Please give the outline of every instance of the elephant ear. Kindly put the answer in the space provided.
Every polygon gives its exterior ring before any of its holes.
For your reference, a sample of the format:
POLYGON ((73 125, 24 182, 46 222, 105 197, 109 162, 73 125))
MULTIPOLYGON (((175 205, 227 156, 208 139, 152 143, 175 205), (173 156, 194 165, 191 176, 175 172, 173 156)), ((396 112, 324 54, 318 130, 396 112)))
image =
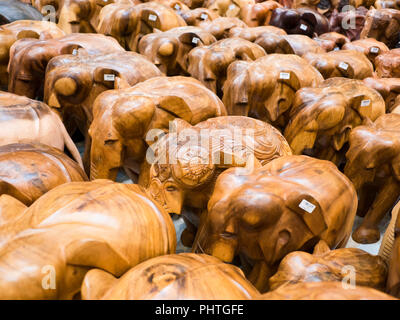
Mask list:
POLYGON ((77 44, 67 44, 63 46, 60 51, 62 55, 63 54, 69 54, 78 55, 84 48, 81 46, 77 44))
POLYGON ((339 71, 343 77, 353 79, 355 74, 354 68, 349 64, 343 61, 337 61, 336 63, 336 67, 339 71))
POLYGON ((299 79, 296 74, 296 73, 290 70, 286 71, 285 70, 281 70, 279 73, 278 78, 278 83, 285 84, 291 88, 292 88, 294 92, 296 92, 301 88, 301 84, 299 79))
POLYGON ((114 276, 109 273, 99 269, 91 269, 86 275, 83 281, 81 289, 82 300, 99 300, 103 298, 107 293, 118 281, 114 276))
POLYGON ((118 86, 117 82, 117 78, 121 79, 119 72, 115 70, 108 68, 101 67, 97 67, 94 71, 93 78, 96 83, 99 83, 103 84, 106 88, 111 89, 116 89, 118 86))
POLYGON ((359 94, 352 97, 349 101, 349 106, 358 113, 361 119, 368 118, 370 118, 372 107, 373 99, 368 96, 363 94, 359 94))
POLYGON ((186 32, 188 33, 183 33, 183 34, 179 36, 179 41, 184 44, 188 45, 194 48, 195 47, 202 45, 204 45, 203 39, 195 33, 193 32, 186 32))
POLYGON ((327 229, 327 226, 323 214, 322 209, 318 201, 313 197, 310 194, 297 190, 292 192, 287 196, 285 200, 286 206, 300 216, 307 226, 315 236, 318 236, 327 229))
POLYGON ((30 38, 39 39, 40 37, 40 35, 36 32, 32 30, 22 30, 19 32, 18 33, 16 38, 19 40, 19 39, 30 38))
POLYGON ((193 113, 191 109, 187 103, 181 97, 175 96, 164 96, 160 101, 158 105, 158 107, 174 115, 178 118, 180 118, 190 123, 191 123, 193 117, 193 113))

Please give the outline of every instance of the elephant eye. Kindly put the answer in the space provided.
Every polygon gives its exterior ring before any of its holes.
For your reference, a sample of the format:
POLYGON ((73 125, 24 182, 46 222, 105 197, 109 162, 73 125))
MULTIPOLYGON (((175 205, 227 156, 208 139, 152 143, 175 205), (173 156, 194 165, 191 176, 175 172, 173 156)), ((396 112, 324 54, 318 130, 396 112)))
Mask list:
POLYGON ((119 140, 113 139, 108 139, 110 140, 106 140, 104 144, 106 145, 110 145, 115 143, 119 140))
POLYGON ((172 186, 169 186, 165 189, 169 192, 173 192, 178 190, 177 189, 176 187, 171 185, 172 186))

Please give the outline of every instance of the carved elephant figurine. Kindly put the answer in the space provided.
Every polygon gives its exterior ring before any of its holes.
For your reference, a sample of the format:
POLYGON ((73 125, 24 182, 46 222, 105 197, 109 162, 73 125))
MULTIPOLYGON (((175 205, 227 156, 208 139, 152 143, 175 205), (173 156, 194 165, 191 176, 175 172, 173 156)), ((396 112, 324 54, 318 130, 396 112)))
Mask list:
POLYGON ((341 50, 337 51, 332 51, 325 53, 308 53, 302 56, 306 60, 320 72, 325 79, 337 77, 342 77, 362 80, 368 77, 372 77, 374 70, 373 64, 371 62, 364 53, 353 50, 341 50))
POLYGON ((386 112, 391 113, 399 105, 398 100, 400 93, 400 79, 396 78, 367 78, 363 80, 365 85, 379 92, 385 101, 386 108, 386 112))
POLYGON ((260 26, 258 27, 245 27, 247 28, 238 27, 232 28, 230 31, 230 36, 228 37, 237 37, 242 38, 248 41, 255 42, 258 37, 264 33, 266 33, 269 35, 273 34, 274 35, 279 36, 286 35, 286 32, 282 29, 272 26, 260 26))
POLYGON ((0 91, 0 145, 25 142, 30 143, 41 143, 63 150, 65 146, 71 154, 74 160, 82 166, 82 161, 79 153, 75 145, 66 130, 60 118, 44 103, 21 96, 5 92, 0 91))
POLYGON ((122 3, 118 4, 112 4, 105 7, 100 11, 97 32, 114 37, 125 49, 133 51, 137 51, 138 44, 140 40, 144 35, 158 31, 166 31, 173 28, 186 26, 184 19, 173 9, 163 4, 156 2, 146 2, 134 6, 122 3))
MULTIPOLYGON (((131 268, 144 261, 160 255, 175 253, 176 237, 173 223, 170 217, 150 199, 142 189, 136 185, 120 184, 105 180, 89 182, 80 182, 66 183, 51 190, 41 197, 29 208, 21 209, 13 216, 2 217, 0 244, 0 265, 3 271, 0 275, 0 284, 3 289, 0 293, 0 299, 71 299, 79 292, 85 274, 92 268, 99 268, 119 277, 131 268)), ((0 208, 6 208, 18 201, 4 194, 0 199, 0 208)))
POLYGON ((326 51, 340 50, 346 43, 350 42, 350 41, 345 35, 337 33, 338 32, 330 32, 319 35, 318 37, 314 37, 313 40, 317 41, 322 48, 326 51))
POLYGON ((205 7, 222 17, 232 17, 241 18, 242 12, 245 7, 249 5, 253 5, 255 4, 254 0, 206 0, 204 6, 205 7))
POLYGON ((174 120, 174 131, 168 134, 151 147, 155 158, 151 163, 149 179, 145 177, 146 172, 141 172, 140 183, 144 185, 153 198, 171 214, 182 214, 187 226, 182 235, 182 243, 188 247, 192 245, 202 212, 207 209, 207 203, 211 196, 216 179, 221 172, 229 167, 253 165, 251 157, 255 158, 255 161, 263 165, 278 157, 292 154, 289 146, 281 134, 272 126, 266 123, 252 118, 237 116, 211 118, 194 126, 174 120), (184 137, 190 136, 190 141, 186 143, 184 137))
POLYGON ((376 57, 375 62, 376 75, 380 78, 400 78, 400 49, 393 49, 388 52, 386 52, 376 57))
POLYGON ((237 18, 227 17, 219 17, 212 20, 206 20, 199 26, 207 32, 211 33, 217 40, 219 40, 230 37, 230 30, 237 27, 244 28, 248 27, 243 21, 237 18))
POLYGON ((163 75, 158 68, 142 55, 136 53, 123 51, 109 54, 83 55, 64 55, 53 58, 49 63, 46 70, 46 75, 44 87, 44 101, 58 113, 61 117, 71 135, 77 127, 85 138, 85 148, 84 161, 86 172, 89 173, 90 161, 90 138, 88 134, 89 127, 93 119, 92 108, 95 100, 103 91, 129 87, 153 77, 157 77, 163 75))
POLYGON ((289 44, 292 49, 293 53, 299 56, 303 56, 307 53, 325 53, 325 49, 320 45, 320 43, 304 35, 292 34, 290 35, 286 35, 282 37, 289 43, 289 44))
POLYGON ((376 0, 374 4, 374 7, 377 9, 394 9, 399 10, 400 8, 400 4, 398 1, 394 0, 376 0))
MULTIPOLYGON (((254 41, 254 43, 260 46, 264 49, 267 54, 279 53, 286 54, 295 54, 294 50, 287 39, 285 35, 281 35, 269 32, 263 32, 258 35, 254 41)), ((308 37, 304 36, 306 38, 311 41, 308 37)), ((320 49, 322 48, 317 47, 320 49)))
POLYGON ((154 1, 162 4, 174 10, 180 15, 184 12, 189 11, 190 9, 183 1, 175 0, 152 0, 154 1))
POLYGON ((228 69, 227 78, 223 90, 223 100, 229 115, 235 115, 250 116, 273 124, 279 127, 285 125, 284 115, 291 107, 296 91, 303 87, 315 87, 324 80, 321 74, 305 60, 297 55, 285 54, 271 54, 251 62, 240 61, 232 64, 228 69))
POLYGON ((329 281, 323 281, 321 282, 308 282, 286 285, 288 286, 283 286, 275 290, 262 295, 257 299, 270 300, 396 300, 394 297, 375 289, 367 287, 359 286, 347 288, 341 282, 329 281))
POLYGON ((238 60, 252 61, 266 55, 264 49, 258 45, 240 38, 228 38, 216 42, 208 46, 206 46, 195 48, 188 53, 188 71, 191 76, 199 80, 209 89, 220 96, 222 96, 222 88, 225 82, 229 65, 238 60))
POLYGON ((326 17, 311 9, 305 8, 294 9, 282 8, 278 8, 273 10, 271 18, 269 24, 283 29, 289 34, 302 34, 311 37, 316 33, 318 35, 325 33, 329 31, 329 22, 326 17))
POLYGON ((0 3, 0 25, 7 24, 15 21, 22 20, 31 20, 42 21, 43 17, 41 13, 30 5, 20 1, 10 0, 2 0, 0 3))
POLYGON ((157 257, 146 261, 131 269, 118 279, 109 273, 99 269, 92 269, 85 276, 82 287, 82 300, 185 300, 245 300, 255 298, 259 295, 258 291, 248 282, 239 268, 232 265, 225 264, 218 259, 204 254, 183 253, 157 257))
POLYGON ((149 34, 144 36, 139 43, 139 52, 148 58, 164 73, 169 76, 180 75, 188 75, 188 55, 191 50, 196 47, 206 46, 210 45, 216 41, 215 37, 209 33, 198 27, 180 27, 171 29, 168 31, 149 34))
POLYGON ((376 57, 383 53, 389 52, 389 48, 383 43, 372 38, 366 38, 364 39, 358 40, 347 43, 342 46, 342 50, 353 50, 358 51, 365 54, 366 57, 370 60, 372 64, 375 64, 375 61, 376 57))
POLYGON ((295 154, 306 154, 321 159, 330 160, 339 166, 344 159, 344 152, 352 129, 370 120, 373 121, 385 113, 385 102, 377 91, 366 86, 362 81, 343 78, 331 78, 314 88, 303 88, 297 91, 284 134, 292 149, 295 154))
POLYGON ((355 241, 361 243, 372 243, 377 242, 380 238, 380 234, 378 226, 379 222, 395 203, 400 194, 398 148, 400 148, 400 133, 399 129, 400 119, 400 114, 385 114, 376 119, 373 124, 358 127, 351 132, 349 142, 349 149, 346 155, 347 161, 344 172, 353 183, 359 195, 359 206, 358 215, 365 216, 361 224, 355 231, 352 236, 355 241))
POLYGON ((373 9, 369 10, 365 18, 365 24, 362 30, 360 35, 360 39, 369 38, 374 38, 379 41, 384 43, 390 48, 394 48, 399 41, 398 36, 400 29, 400 11, 393 9, 373 9))
POLYGON ((329 19, 329 30, 335 32, 342 34, 352 41, 360 39, 360 35, 364 26, 366 16, 368 9, 364 7, 359 7, 354 10, 347 10, 339 11, 336 9, 333 11, 329 19))
POLYGON ((18 143, 0 146, 0 195, 6 194, 13 197, 28 206, 30 205, 45 193, 59 185, 70 182, 86 181, 88 180, 86 175, 78 164, 67 157, 64 153, 57 149, 40 143, 18 143))
POLYGON ((181 13, 182 18, 184 19, 188 26, 199 26, 206 21, 211 20, 211 21, 219 17, 219 15, 213 11, 206 8, 197 8, 192 10, 186 11, 181 13))
POLYGON ((93 105, 93 121, 88 132, 92 140, 90 163, 90 179, 105 178, 115 180, 119 168, 123 167, 129 176, 135 181, 139 166, 144 160, 146 153, 147 146, 152 144, 159 134, 168 132, 170 122, 176 118, 181 118, 193 125, 212 117, 226 115, 226 111, 224 106, 217 96, 205 87, 198 81, 190 77, 156 77, 140 83, 130 88, 105 92, 98 96, 93 105))
POLYGON ((268 0, 258 3, 252 4, 250 3, 245 5, 241 10, 241 19, 250 27, 255 27, 268 25, 270 21, 272 15, 272 11, 278 8, 282 8, 282 4, 281 6, 277 1, 268 0))
POLYGON ((219 258, 225 262, 231 262, 238 254, 244 265, 244 270, 247 277, 260 292, 265 292, 268 288, 268 279, 272 276, 280 261, 289 253, 295 251, 311 251, 320 240, 324 240, 331 249, 344 247, 350 235, 357 208, 357 195, 350 181, 330 162, 304 156, 285 156, 276 159, 253 171, 245 168, 236 168, 228 169, 219 176, 212 196, 208 204, 208 212, 201 221, 192 252, 203 252, 219 258))
POLYGON ((356 248, 340 248, 332 251, 323 240, 314 249, 312 254, 300 251, 292 252, 285 256, 279 265, 277 273, 269 279, 269 286, 272 291, 280 287, 289 284, 308 282, 331 281, 343 282, 350 274, 354 275, 354 285, 370 287, 379 290, 384 290, 385 288, 388 270, 385 260, 381 256, 372 255, 363 250, 356 248))
POLYGON ((22 21, 16 21, 12 23, 0 26, 0 86, 7 88, 8 82, 8 76, 7 69, 9 61, 9 52, 11 47, 17 40, 27 38, 47 39, 58 38, 65 36, 65 33, 52 22, 44 21, 20 20, 22 21))
POLYGON ((54 57, 66 54, 71 54, 76 55, 79 49, 85 51, 86 54, 93 54, 119 52, 125 51, 114 38, 98 34, 72 34, 61 38, 47 40, 25 39, 17 41, 11 48, 9 66, 8 65, 9 78, 8 91, 20 95, 24 95, 30 98, 42 97, 43 93, 43 88, 46 68, 49 61, 54 57))

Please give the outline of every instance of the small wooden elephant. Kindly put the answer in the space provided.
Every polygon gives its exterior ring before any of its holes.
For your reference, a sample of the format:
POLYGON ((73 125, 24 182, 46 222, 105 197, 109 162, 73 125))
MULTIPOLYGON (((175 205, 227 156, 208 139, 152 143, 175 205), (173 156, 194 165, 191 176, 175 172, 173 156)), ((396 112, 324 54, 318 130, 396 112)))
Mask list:
POLYGON ((78 164, 67 157, 64 153, 57 149, 43 144, 36 143, 20 143, 0 146, 0 195, 6 194, 15 198, 28 206, 30 205, 41 196, 50 190, 61 184, 76 181, 84 181, 88 180, 82 169, 78 164))
POLYGON ((372 77, 374 70, 373 64, 371 62, 364 53, 353 50, 340 50, 338 51, 332 51, 325 53, 308 53, 302 56, 321 73, 325 79, 337 77, 342 77, 362 80, 368 77, 372 77))
POLYGON ((193 248, 193 252, 203 252, 214 256, 226 262, 232 262, 236 255, 240 256, 246 276, 261 293, 268 289, 268 280, 274 273, 280 261, 289 253, 295 251, 311 251, 320 240, 324 240, 331 249, 344 247, 350 235, 357 208, 357 194, 349 179, 330 162, 304 156, 285 156, 276 159, 253 171, 245 168, 230 168, 220 175, 216 183, 213 194, 208 204, 208 212, 201 221, 193 248))
POLYGON ((0 92, 0 145, 5 145, 13 143, 21 143, 25 142, 32 143, 41 143, 63 150, 65 145, 71 154, 74 160, 82 166, 82 161, 79 153, 75 145, 66 130, 60 118, 44 103, 21 96, 5 92, 0 92))
POLYGON ((252 4, 246 4, 241 10, 241 19, 250 27, 264 26, 269 24, 272 14, 273 10, 277 9, 282 7, 278 2, 269 0, 258 3, 252 4))
POLYGON ((0 273, 0 282, 1 286, 0 299, 70 299, 79 293, 84 276, 91 268, 99 268, 119 277, 131 268, 146 260, 162 255, 174 253, 176 246, 176 236, 173 223, 169 215, 148 198, 145 192, 136 185, 119 184, 105 180, 91 182, 80 182, 66 183, 51 190, 38 199, 33 205, 25 209, 19 206, 20 211, 11 216, 4 209, 18 206, 18 201, 6 195, 0 196, 1 213, 5 212, 0 225, 0 265, 3 272, 0 273))
POLYGON ((363 80, 364 84, 373 89, 379 92, 385 101, 386 109, 386 113, 390 113, 395 110, 398 105, 398 98, 400 94, 400 78, 367 78, 363 80))
POLYGON ((244 28, 249 27, 243 21, 237 18, 227 17, 220 17, 213 20, 206 20, 199 26, 207 32, 211 33, 217 40, 219 40, 230 37, 230 30, 237 27, 244 28))
POLYGON ((164 73, 169 76, 180 75, 188 75, 188 54, 193 48, 201 46, 206 46, 210 45, 216 41, 215 37, 209 33, 198 27, 178 27, 165 32, 154 33, 146 35, 139 41, 139 52, 148 58, 164 73))
POLYGON ((111 52, 125 51, 114 38, 98 34, 73 34, 57 39, 44 40, 28 39, 19 40, 11 47, 10 56, 10 60, 8 68, 9 76, 9 80, 8 91, 19 95, 23 95, 30 98, 43 97, 43 88, 46 68, 48 63, 52 58, 60 55, 69 54, 77 55, 78 49, 85 51, 86 54, 113 53, 111 52))
POLYGON ((218 259, 204 254, 182 253, 157 257, 146 261, 131 269, 118 279, 109 273, 99 269, 93 269, 85 276, 82 287, 82 300, 200 300, 244 300, 256 298, 260 293, 247 281, 240 269, 232 265, 225 264, 218 259))
POLYGON ((383 43, 372 38, 367 38, 359 40, 358 40, 347 43, 341 48, 344 50, 355 50, 365 54, 366 57, 370 60, 372 64, 375 64, 375 60, 380 54, 385 53, 389 51, 389 48, 383 43))
POLYGON ((347 278, 353 277, 354 281, 353 285, 371 287, 378 290, 385 290, 388 269, 383 257, 372 255, 363 250, 356 248, 340 248, 332 251, 322 240, 314 249, 312 254, 306 252, 298 251, 290 253, 281 261, 276 274, 269 279, 270 289, 274 290, 282 286, 289 284, 308 282, 331 281, 345 282, 347 278))
POLYGON ((332 78, 325 81, 316 88, 303 88, 297 91, 288 119, 284 134, 295 154, 306 154, 320 159, 329 160, 339 165, 344 161, 344 152, 352 129, 365 123, 369 120, 373 121, 385 113, 385 102, 377 91, 366 86, 362 81, 343 78, 332 78))
POLYGON ((326 51, 320 44, 320 43, 304 35, 290 34, 292 35, 287 35, 283 36, 283 39, 287 41, 291 49, 292 49, 290 53, 297 54, 295 55, 301 56, 305 55, 307 53, 325 53, 326 51))
POLYGON ((245 7, 249 5, 254 5, 254 0, 206 0, 204 6, 205 7, 222 17, 232 17, 241 18, 242 12, 245 7))
POLYGON ((219 15, 213 11, 206 8, 197 8, 195 9, 186 11, 181 13, 182 18, 184 19, 188 26, 199 26, 206 21, 211 21, 219 17, 219 15))
POLYGON ((41 13, 30 5, 26 3, 20 1, 10 0, 2 0, 0 3, 0 25, 11 23, 15 21, 22 20, 31 20, 42 21, 43 17, 41 13))
POLYGON ((382 78, 400 78, 400 49, 393 49, 388 52, 386 52, 376 57, 375 62, 376 73, 377 77, 382 78))
POLYGON ((272 26, 261 26, 257 27, 248 27, 244 28, 238 27, 232 28, 230 31, 230 37, 237 37, 242 38, 248 41, 254 42, 260 36, 264 33, 266 33, 269 35, 274 34, 272 35, 281 36, 286 35, 286 32, 282 29, 272 26))
POLYGON ((349 142, 349 149, 346 155, 347 161, 344 172, 353 183, 359 195, 359 206, 358 215, 365 216, 362 223, 355 231, 352 236, 355 241, 361 243, 372 243, 377 242, 380 238, 380 234, 378 224, 384 216, 392 207, 395 203, 400 195, 399 157, 400 139, 400 114, 385 114, 376 119, 374 123, 356 128, 351 132, 349 142))
POLYGON ((266 55, 264 49, 258 45, 240 38, 227 38, 206 46, 195 48, 188 53, 188 71, 191 76, 199 80, 209 89, 218 95, 222 97, 222 88, 226 79, 228 66, 237 60, 252 61, 266 55))
POLYGON ((119 168, 123 167, 129 176, 135 181, 139 170, 139 165, 145 160, 147 146, 152 144, 161 133, 168 132, 170 122, 176 118, 181 118, 194 125, 209 118, 226 115, 225 107, 216 95, 205 87, 197 80, 187 77, 156 77, 140 83, 130 88, 118 90, 107 91, 98 96, 93 105, 93 121, 89 130, 89 134, 92 140, 90 159, 90 179, 105 178, 115 180, 119 168))
POLYGON ((280 127, 285 125, 284 114, 291 108, 296 91, 303 87, 315 87, 323 81, 321 74, 305 60, 297 55, 285 54, 271 54, 256 60, 253 62, 239 61, 232 64, 228 69, 227 78, 223 90, 223 100, 229 115, 236 115, 249 116, 266 121, 280 127))
POLYGON ((314 37, 313 39, 318 42, 321 47, 326 51, 340 50, 346 43, 350 42, 350 41, 345 35, 335 32, 329 32, 319 35, 318 37, 314 37))

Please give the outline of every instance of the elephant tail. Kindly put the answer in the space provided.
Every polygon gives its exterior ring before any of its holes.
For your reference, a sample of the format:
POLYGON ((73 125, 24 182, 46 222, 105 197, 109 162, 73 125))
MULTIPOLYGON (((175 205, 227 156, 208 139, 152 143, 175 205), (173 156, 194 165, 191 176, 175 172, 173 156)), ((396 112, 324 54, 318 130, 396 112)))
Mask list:
POLYGON ((393 208, 392 213, 392 217, 390 222, 383 237, 380 249, 378 255, 380 256, 389 264, 390 259, 395 239, 395 230, 396 222, 400 209, 400 202, 393 208))

